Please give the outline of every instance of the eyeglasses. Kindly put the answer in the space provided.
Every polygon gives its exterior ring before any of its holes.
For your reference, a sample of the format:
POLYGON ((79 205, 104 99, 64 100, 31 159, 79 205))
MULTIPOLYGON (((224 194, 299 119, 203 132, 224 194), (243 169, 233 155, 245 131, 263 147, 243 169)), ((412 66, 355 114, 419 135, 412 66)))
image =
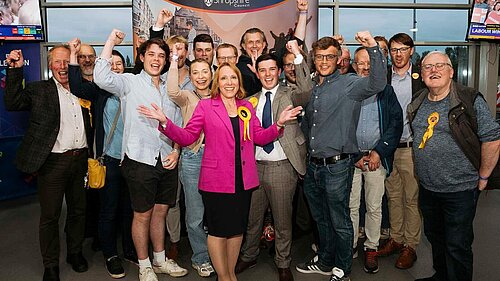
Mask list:
POLYGON ((224 56, 220 57, 217 57, 217 60, 225 62, 228 61, 234 60, 237 57, 235 56, 224 56))
POLYGON ((425 72, 431 71, 434 66, 438 71, 439 71, 443 70, 445 66, 450 66, 451 68, 451 64, 447 63, 438 63, 434 64, 426 64, 422 65, 422 70, 427 71, 425 72))
POLYGON ((78 55, 78 59, 82 60, 86 60, 86 59, 90 60, 94 60, 96 57, 97 56, 92 54, 90 55, 78 55))
POLYGON ((350 58, 346 58, 344 59, 343 59, 340 61, 344 64, 350 64, 351 60, 350 58))
POLYGON ((352 63, 355 64, 360 67, 368 67, 370 66, 370 62, 356 62, 352 63))
POLYGON ((338 56, 339 55, 331 54, 324 55, 320 54, 316 54, 318 55, 314 55, 314 60, 317 61, 322 61, 326 58, 327 61, 334 61, 338 56))
POLYGON ((287 69, 294 69, 295 67, 296 66, 292 63, 287 63, 289 64, 284 64, 284 68, 287 69))
POLYGON ((398 54, 396 53, 401 52, 401 54, 405 54, 412 48, 408 47, 403 47, 399 48, 392 48, 390 49, 390 53, 394 54, 398 54))

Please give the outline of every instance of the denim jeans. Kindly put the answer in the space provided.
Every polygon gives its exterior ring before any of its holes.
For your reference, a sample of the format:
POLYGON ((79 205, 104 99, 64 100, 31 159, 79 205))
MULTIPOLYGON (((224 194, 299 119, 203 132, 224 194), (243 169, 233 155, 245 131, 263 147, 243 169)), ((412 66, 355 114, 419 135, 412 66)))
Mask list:
POLYGON ((433 192, 420 187, 420 206, 424 220, 424 232, 432 247, 433 265, 436 272, 434 279, 441 281, 471 281, 473 274, 473 260, 472 245, 474 236, 473 231, 473 222, 475 215, 478 197, 480 193, 478 189, 467 191, 448 193, 443 193, 433 192))
POLYGON ((187 148, 182 149, 181 159, 182 163, 180 167, 180 179, 184 189, 186 209, 186 216, 185 218, 189 241, 193 252, 193 255, 191 259, 192 263, 200 265, 209 261, 209 258, 207 244, 207 235, 203 227, 204 207, 201 195, 198 189, 198 184, 202 158, 204 150, 202 146, 197 153, 187 148))
POLYGON ((135 250, 131 235, 131 227, 133 214, 130 201, 129 191, 124 178, 121 173, 120 160, 105 155, 104 161, 106 168, 106 173, 105 186, 99 190, 100 201, 101 203, 98 224, 98 233, 100 242, 104 257, 108 258, 118 254, 117 247, 117 227, 121 227, 122 245, 124 253, 134 253, 135 250))
POLYGON ((313 218, 316 221, 319 234, 319 244, 320 246, 318 250, 319 262, 322 266, 329 267, 337 267, 343 270, 346 274, 350 274, 352 263, 352 252, 353 230, 352 223, 350 217, 349 201, 352 184, 354 169, 353 158, 341 160, 334 164, 326 165, 319 165, 309 162, 304 180, 304 191, 310 207, 313 218))

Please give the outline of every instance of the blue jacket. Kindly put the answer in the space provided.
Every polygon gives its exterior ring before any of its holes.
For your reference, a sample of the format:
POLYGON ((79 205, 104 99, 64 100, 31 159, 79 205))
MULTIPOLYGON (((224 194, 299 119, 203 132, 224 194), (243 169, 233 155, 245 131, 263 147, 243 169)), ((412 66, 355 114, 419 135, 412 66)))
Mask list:
POLYGON ((394 154, 400 140, 403 130, 403 117, 402 110, 392 86, 386 85, 385 89, 381 92, 377 94, 377 101, 379 116, 380 139, 374 149, 380 156, 382 164, 387 172, 387 176, 391 174, 394 158, 394 154))

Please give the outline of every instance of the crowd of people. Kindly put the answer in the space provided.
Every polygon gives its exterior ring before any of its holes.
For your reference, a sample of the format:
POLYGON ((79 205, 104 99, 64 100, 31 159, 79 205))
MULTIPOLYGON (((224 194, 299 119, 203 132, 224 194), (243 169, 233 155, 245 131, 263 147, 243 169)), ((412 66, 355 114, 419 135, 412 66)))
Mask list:
POLYGON ((102 250, 107 271, 112 278, 124 278, 123 259, 138 265, 139 281, 156 281, 159 273, 181 278, 189 272, 177 263, 181 224, 180 194, 184 193, 186 229, 192 251, 191 266, 201 278, 216 275, 219 281, 236 281, 238 274, 255 266, 259 255, 259 244, 266 210, 271 209, 275 234, 275 261, 279 281, 295 280, 290 268, 293 233, 296 216, 311 217, 315 234, 311 242, 316 253, 311 260, 300 261, 295 270, 301 273, 330 276, 330 281, 349 281, 353 259, 358 257, 358 239, 363 235, 363 262, 366 273, 374 274, 379 271, 378 258, 398 254, 395 268, 410 269, 417 259, 416 249, 420 242, 422 219, 425 233, 432 246, 434 275, 416 280, 425 281, 472 280, 473 221, 480 191, 488 187, 488 178, 497 164, 500 150, 500 129, 480 92, 453 82, 454 70, 449 57, 440 51, 429 52, 418 65, 411 63, 415 42, 405 33, 394 34, 389 40, 366 31, 356 33, 355 39, 360 45, 351 57, 342 36, 323 37, 312 44, 310 54, 304 53, 308 7, 308 0, 297 0, 297 26, 282 50, 268 51, 265 33, 258 28, 248 29, 241 37, 239 56, 237 46, 225 43, 216 47, 209 34, 198 34, 191 40, 178 35, 163 38, 163 28, 174 16, 166 9, 161 10, 147 40, 138 49, 138 55, 133 72, 125 71, 123 55, 114 49, 126 36, 120 29, 111 32, 100 55, 77 38, 49 50, 48 63, 53 78, 23 85, 23 56, 21 50, 12 50, 7 58, 8 65, 4 100, 8 111, 31 111, 30 124, 16 156, 16 166, 25 173, 36 173, 41 210, 39 231, 45 281, 59 280, 59 219, 64 197, 67 205, 66 231, 67 261, 75 272, 87 272, 88 264, 82 253, 82 244, 86 236, 94 237, 97 249, 102 250), (101 158, 107 169, 105 186, 97 191, 83 189, 89 157, 101 158), (295 197, 305 200, 304 208, 294 205, 295 197), (166 232, 170 238, 170 248, 165 246, 166 232), (93 234, 89 229, 93 223, 96 229, 93 234))

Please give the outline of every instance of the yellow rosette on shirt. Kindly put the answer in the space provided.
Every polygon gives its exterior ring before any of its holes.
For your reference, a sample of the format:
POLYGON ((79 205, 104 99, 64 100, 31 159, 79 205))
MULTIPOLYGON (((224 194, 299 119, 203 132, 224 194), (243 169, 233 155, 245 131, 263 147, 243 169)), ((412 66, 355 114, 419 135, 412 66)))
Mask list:
POLYGON ((252 104, 253 108, 256 108, 258 104, 258 99, 255 97, 251 97, 249 100, 250 103, 252 104))
POLYGON ((91 106, 91 102, 87 100, 80 98, 79 97, 80 106, 88 110, 90 118, 90 125, 92 128, 92 121, 91 106))
POLYGON ((430 114, 428 118, 428 123, 429 125, 427 129, 422 138, 422 140, 419 146, 419 149, 423 149, 425 147, 426 143, 433 135, 433 131, 436 124, 438 123, 439 119, 439 113, 435 112, 434 112, 430 114))
POLYGON ((239 118, 244 122, 244 126, 243 137, 244 141, 248 139, 249 140, 251 140, 250 135, 250 127, 249 122, 251 118, 251 113, 249 109, 243 106, 239 106, 237 110, 239 118))

